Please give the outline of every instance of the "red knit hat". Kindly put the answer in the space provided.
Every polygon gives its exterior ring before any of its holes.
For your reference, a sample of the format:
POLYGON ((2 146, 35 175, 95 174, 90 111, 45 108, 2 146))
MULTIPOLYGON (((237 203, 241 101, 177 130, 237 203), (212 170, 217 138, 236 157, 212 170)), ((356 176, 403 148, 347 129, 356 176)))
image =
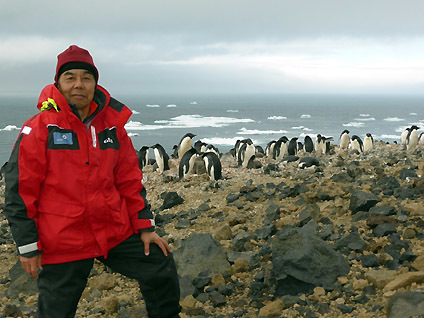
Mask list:
POLYGON ((57 56, 58 60, 56 69, 55 82, 56 85, 61 74, 66 71, 72 69, 83 69, 87 70, 92 73, 97 83, 99 75, 96 67, 94 64, 92 57, 88 51, 75 45, 71 45, 68 49, 61 53, 57 56))

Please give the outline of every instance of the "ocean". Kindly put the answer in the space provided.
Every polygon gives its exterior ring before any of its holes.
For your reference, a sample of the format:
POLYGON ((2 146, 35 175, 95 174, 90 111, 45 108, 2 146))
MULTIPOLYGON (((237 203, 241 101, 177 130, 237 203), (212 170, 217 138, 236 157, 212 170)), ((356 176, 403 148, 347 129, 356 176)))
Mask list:
MULTIPOLYGON (((238 139, 251 138, 255 144, 264 148, 269 141, 277 139, 284 135, 289 138, 298 137, 301 142, 306 134, 313 138, 318 134, 333 138, 336 145, 342 131, 346 129, 350 131, 350 135, 357 135, 363 139, 366 133, 371 133, 375 140, 383 140, 389 142, 399 141, 401 133, 405 128, 414 124, 420 127, 420 132, 424 130, 424 95, 414 96, 382 95, 273 95, 253 94, 237 95, 173 95, 113 96, 130 107, 133 113, 126 127, 136 149, 160 143, 170 155, 173 148, 187 132, 195 134, 194 141, 200 140, 206 143, 215 145, 221 152, 229 151, 238 139)), ((37 97, 0 97, 0 164, 8 161, 13 146, 23 122, 39 111, 35 108, 37 97)))

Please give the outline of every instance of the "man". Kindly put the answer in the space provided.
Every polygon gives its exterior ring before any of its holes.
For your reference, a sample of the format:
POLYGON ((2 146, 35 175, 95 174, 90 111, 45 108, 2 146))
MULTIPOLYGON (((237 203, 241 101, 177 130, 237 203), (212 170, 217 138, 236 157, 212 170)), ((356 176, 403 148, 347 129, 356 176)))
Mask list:
POLYGON ((74 317, 79 299, 84 289, 95 257, 115 271, 138 280, 145 300, 149 317, 177 317, 180 311, 178 278, 173 258, 167 242, 155 233, 153 216, 146 198, 146 192, 141 182, 142 174, 134 148, 124 128, 131 112, 125 105, 112 98, 104 88, 97 84, 99 73, 89 52, 74 45, 58 55, 55 83, 45 87, 41 93, 37 107, 42 111, 31 118, 23 125, 6 168, 6 198, 4 211, 11 227, 24 270, 37 279, 39 291, 38 318, 74 317))

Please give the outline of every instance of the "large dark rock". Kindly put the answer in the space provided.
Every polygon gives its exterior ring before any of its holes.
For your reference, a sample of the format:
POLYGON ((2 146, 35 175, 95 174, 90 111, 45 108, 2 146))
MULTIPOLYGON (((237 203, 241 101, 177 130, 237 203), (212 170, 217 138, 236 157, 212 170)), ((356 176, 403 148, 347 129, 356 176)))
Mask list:
POLYGON ((316 235, 311 234, 299 228, 291 227, 287 227, 277 232, 272 242, 272 254, 273 274, 276 284, 276 294, 279 296, 310 292, 315 286, 321 286, 327 289, 332 289, 334 284, 339 276, 346 275, 350 269, 347 261, 344 257, 316 235))
POLYGON ((11 282, 9 287, 7 291, 7 296, 10 298, 17 298, 21 293, 27 296, 34 295, 38 294, 37 280, 32 277, 25 272, 22 267, 21 263, 18 261, 9 271, 9 275, 11 282))
POLYGON ((175 261, 177 266, 178 274, 181 276, 187 276, 193 279, 197 277, 200 273, 209 271, 212 273, 219 273, 224 274, 230 272, 230 265, 227 259, 227 256, 225 252, 218 241, 214 239, 210 234, 195 234, 183 240, 181 247, 173 252, 175 261))
POLYGON ((360 211, 364 211, 366 212, 368 211, 378 203, 382 200, 377 196, 371 193, 362 191, 357 191, 352 194, 350 200, 349 209, 353 212, 351 213, 356 213, 360 211))
POLYGON ((388 303, 387 318, 399 318, 420 317, 424 317, 424 293, 417 291, 410 291, 408 292, 395 294, 388 303))
POLYGON ((164 192, 166 193, 162 193, 161 198, 164 200, 162 205, 160 208, 161 211, 165 209, 168 209, 180 204, 182 204, 184 201, 185 200, 181 197, 175 192, 164 192))

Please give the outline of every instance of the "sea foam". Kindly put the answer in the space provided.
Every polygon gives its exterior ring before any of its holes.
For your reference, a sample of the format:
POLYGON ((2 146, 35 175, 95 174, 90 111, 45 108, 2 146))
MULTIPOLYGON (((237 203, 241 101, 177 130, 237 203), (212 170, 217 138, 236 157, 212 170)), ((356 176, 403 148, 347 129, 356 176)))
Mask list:
POLYGON ((22 129, 14 125, 7 125, 5 128, 1 129, 0 130, 1 131, 10 131, 14 130, 18 130, 22 129))
POLYGON ((271 120, 285 120, 288 118, 284 116, 271 116, 266 119, 271 120))
POLYGON ((384 119, 384 121, 397 122, 401 121, 405 121, 406 120, 398 117, 388 117, 384 119))
POLYGON ((284 134, 288 132, 284 130, 251 130, 244 128, 246 127, 241 127, 243 128, 240 128, 239 132, 237 132, 237 134, 254 135, 267 135, 280 134, 284 134))

